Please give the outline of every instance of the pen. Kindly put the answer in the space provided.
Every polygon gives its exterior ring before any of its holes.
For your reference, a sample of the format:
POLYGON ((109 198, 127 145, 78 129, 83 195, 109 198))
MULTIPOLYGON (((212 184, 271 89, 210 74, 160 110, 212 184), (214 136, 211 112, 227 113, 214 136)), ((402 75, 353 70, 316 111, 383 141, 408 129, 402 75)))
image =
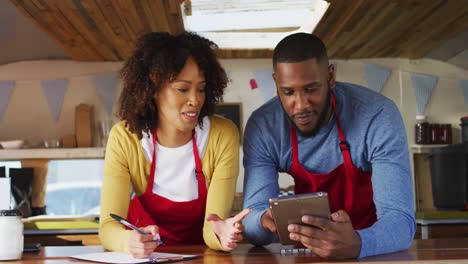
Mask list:
MULTIPOLYGON (((145 232, 139 228, 128 222, 128 221, 121 217, 117 215, 110 213, 110 216, 117 221, 126 226, 138 232, 143 235, 147 235, 149 234, 145 232)), ((164 243, 160 238, 158 233, 156 236, 157 237, 155 241, 159 244, 157 245, 164 245, 164 243)))

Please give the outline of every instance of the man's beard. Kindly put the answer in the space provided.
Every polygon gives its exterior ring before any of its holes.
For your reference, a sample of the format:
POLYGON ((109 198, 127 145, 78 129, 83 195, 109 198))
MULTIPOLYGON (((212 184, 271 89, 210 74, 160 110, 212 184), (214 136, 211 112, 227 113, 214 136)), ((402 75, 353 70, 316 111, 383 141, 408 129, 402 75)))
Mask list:
POLYGON ((309 131, 301 131, 296 125, 294 121, 290 118, 293 124, 300 135, 304 137, 314 137, 319 131, 325 122, 331 105, 331 90, 329 86, 328 87, 327 97, 326 100, 326 104, 323 110, 319 115, 316 126, 311 130, 309 131))

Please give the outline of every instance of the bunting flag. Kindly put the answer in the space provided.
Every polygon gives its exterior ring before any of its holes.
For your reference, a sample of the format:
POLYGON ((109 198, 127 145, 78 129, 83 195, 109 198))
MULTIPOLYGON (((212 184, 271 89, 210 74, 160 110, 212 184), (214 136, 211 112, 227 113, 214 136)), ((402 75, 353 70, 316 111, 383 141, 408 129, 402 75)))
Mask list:
POLYGON ((272 98, 276 95, 276 86, 272 77, 272 70, 258 70, 253 72, 255 79, 257 85, 265 100, 266 101, 267 101, 272 98))
POLYGON ((4 112, 5 112, 9 102, 9 99, 13 91, 15 85, 15 81, 9 80, 11 81, 0 81, 0 121, 2 120, 4 112))
POLYGON ((54 118, 55 122, 57 122, 59 118, 63 102, 64 97, 67 89, 68 83, 68 79, 52 79, 48 80, 42 80, 41 85, 44 93, 47 99, 49 107, 51 111, 54 118))
POLYGON ((379 66, 371 64, 366 64, 365 67, 365 77, 369 88, 379 93, 381 93, 383 87, 391 72, 391 70, 384 67, 379 66))
POLYGON ((94 81, 97 93, 105 106, 106 110, 109 115, 112 115, 113 111, 114 101, 116 94, 117 89, 119 82, 119 77, 117 72, 101 74, 93 76, 94 81))
MULTIPOLYGON (((460 88, 461 88, 464 99, 465 105, 468 106, 468 80, 460 80, 460 88)), ((1 114, 1 111, 0 113, 1 114)), ((1 118, 1 115, 0 116, 1 118)))
POLYGON ((256 79, 250 79, 249 84, 250 82, 251 89, 253 90, 257 88, 258 88, 258 86, 255 80, 256 79))
POLYGON ((413 90, 416 100, 418 114, 424 114, 427 104, 432 94, 434 88, 438 79, 436 76, 420 74, 412 73, 411 77, 413 90))

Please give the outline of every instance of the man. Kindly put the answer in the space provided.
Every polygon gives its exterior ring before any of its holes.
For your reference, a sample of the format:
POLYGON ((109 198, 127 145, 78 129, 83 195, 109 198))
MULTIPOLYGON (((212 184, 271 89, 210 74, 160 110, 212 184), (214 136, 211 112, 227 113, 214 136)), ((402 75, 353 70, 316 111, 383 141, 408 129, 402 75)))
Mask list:
POLYGON ((274 79, 277 89, 277 96, 253 112, 246 126, 244 140, 244 164, 245 170, 244 193, 244 207, 253 210, 244 220, 246 237, 255 245, 265 245, 277 241, 276 229, 268 203, 268 199, 279 195, 278 172, 287 172, 295 179, 295 194, 321 191, 328 192, 331 210, 330 220, 311 216, 302 216, 303 225, 292 224, 288 226, 291 239, 298 241, 321 257, 338 259, 363 257, 406 249, 412 241, 415 230, 412 184, 405 129, 398 109, 391 100, 369 89, 352 84, 335 82, 334 66, 329 64, 325 46, 318 37, 306 33, 296 33, 285 38, 276 46, 273 57, 274 79))

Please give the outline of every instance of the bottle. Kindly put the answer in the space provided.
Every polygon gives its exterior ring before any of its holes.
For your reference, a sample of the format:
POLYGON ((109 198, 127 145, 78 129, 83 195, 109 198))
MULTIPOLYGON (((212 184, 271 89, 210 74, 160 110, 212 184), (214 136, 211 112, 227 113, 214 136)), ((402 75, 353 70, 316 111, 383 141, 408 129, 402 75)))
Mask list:
POLYGON ((14 260, 21 259, 24 245, 23 224, 21 220, 22 216, 19 210, 0 210, 0 261, 7 260, 14 260))
POLYGON ((429 144, 429 137, 430 139, 429 130, 429 124, 430 123, 426 122, 426 117, 423 115, 418 115, 416 116, 415 133, 415 143, 418 144, 429 144))

